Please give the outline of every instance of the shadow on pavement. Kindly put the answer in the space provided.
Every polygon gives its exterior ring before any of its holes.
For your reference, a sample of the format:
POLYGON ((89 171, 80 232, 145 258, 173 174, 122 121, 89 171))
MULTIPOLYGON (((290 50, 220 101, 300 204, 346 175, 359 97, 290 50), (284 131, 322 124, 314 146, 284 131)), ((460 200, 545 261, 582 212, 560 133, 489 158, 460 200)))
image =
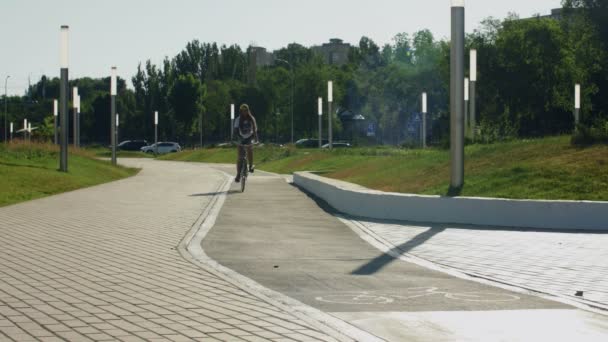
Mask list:
POLYGON ((241 193, 241 191, 237 190, 231 190, 227 191, 217 192, 206 193, 202 193, 189 195, 189 197, 211 197, 213 196, 225 194, 228 195, 236 193, 241 193))
MULTIPOLYGON (((398 254, 406 253, 418 246, 423 244, 437 234, 445 230, 445 227, 432 227, 427 230, 417 235, 412 239, 390 250, 390 252, 398 254)), ((383 254, 375 258, 352 272, 350 273, 353 275, 370 275, 379 271, 384 267, 396 259, 388 253, 383 253, 383 254)))

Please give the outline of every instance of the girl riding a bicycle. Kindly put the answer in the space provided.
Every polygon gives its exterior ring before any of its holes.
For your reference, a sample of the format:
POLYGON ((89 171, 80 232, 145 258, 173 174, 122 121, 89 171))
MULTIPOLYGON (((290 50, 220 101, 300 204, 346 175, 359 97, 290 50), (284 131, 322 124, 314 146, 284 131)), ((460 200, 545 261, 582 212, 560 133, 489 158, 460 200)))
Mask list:
POLYGON ((238 145, 237 170, 237 174, 234 182, 240 182, 243 154, 246 152, 249 168, 249 172, 254 172, 253 157, 253 149, 252 147, 253 141, 258 141, 257 130, 257 123, 247 104, 242 104, 240 107, 240 116, 235 119, 233 128, 237 137, 241 141, 238 145))

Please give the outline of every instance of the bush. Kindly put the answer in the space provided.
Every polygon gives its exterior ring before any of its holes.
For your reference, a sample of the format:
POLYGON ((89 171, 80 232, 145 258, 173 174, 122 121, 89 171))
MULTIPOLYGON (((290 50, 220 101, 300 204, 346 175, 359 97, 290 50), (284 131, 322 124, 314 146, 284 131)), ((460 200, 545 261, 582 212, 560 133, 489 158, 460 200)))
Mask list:
POLYGON ((596 144, 608 144, 608 120, 599 120, 590 125, 579 124, 575 132, 572 136, 571 140, 571 144, 577 146, 588 146, 596 144))

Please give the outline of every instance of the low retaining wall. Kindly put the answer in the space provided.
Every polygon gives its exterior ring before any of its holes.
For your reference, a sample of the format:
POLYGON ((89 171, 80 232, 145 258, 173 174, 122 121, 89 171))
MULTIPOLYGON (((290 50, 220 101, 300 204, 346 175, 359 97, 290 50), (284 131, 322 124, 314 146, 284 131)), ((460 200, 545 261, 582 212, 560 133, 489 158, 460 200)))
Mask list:
POLYGON ((451 223, 494 226, 549 229, 596 230, 608 230, 608 202, 572 201, 517 200, 484 198, 429 196, 382 192, 365 188, 354 184, 318 176, 308 172, 296 172, 294 176, 294 184, 322 199, 337 210, 350 215, 370 218, 434 223, 451 223))

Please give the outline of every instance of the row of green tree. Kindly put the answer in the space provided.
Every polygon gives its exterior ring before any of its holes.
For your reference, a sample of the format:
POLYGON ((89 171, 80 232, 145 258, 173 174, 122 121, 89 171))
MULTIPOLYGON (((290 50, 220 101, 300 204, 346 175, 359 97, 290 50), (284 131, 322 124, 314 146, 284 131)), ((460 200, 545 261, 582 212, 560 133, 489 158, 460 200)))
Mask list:
MULTIPOLYGON (((381 47, 365 36, 351 49, 347 63, 341 66, 329 64, 311 49, 295 43, 275 52, 275 64, 256 68, 252 48, 243 51, 238 45, 229 46, 191 41, 179 54, 156 65, 149 61, 139 66, 128 88, 125 80, 119 79, 118 111, 121 117, 120 137, 153 139, 155 110, 160 114, 159 139, 177 141, 185 145, 207 144, 228 140, 230 132, 230 104, 248 103, 257 119, 262 140, 283 142, 290 141, 292 122, 291 108, 293 100, 293 123, 295 139, 317 136, 317 97, 327 98, 327 80, 334 81, 334 135, 341 139, 352 139, 361 134, 360 141, 400 144, 412 138, 411 124, 415 114, 420 111, 420 93, 428 93, 429 113, 428 134, 436 144, 449 139, 449 41, 437 40, 427 29, 411 34, 398 33, 391 43, 381 47), (352 126, 352 114, 359 114, 376 127, 375 136, 370 138, 361 133, 362 126, 352 126)), ((582 120, 584 124, 605 126, 608 110, 608 59, 608 4, 600 0, 565 0, 561 19, 535 17, 523 20, 512 14, 503 21, 488 18, 471 34, 467 35, 467 50, 478 50, 477 115, 482 139, 491 140, 509 137, 531 137, 567 133, 573 130, 574 83, 582 84, 582 120)), ((78 86, 82 101, 81 106, 82 138, 84 142, 109 143, 110 121, 109 78, 99 79, 82 78, 70 81, 70 86, 78 86)), ((50 137, 52 133, 52 99, 58 98, 59 80, 45 77, 28 89, 26 96, 9 98, 9 120, 20 123, 24 117, 40 125, 40 135, 50 137)), ((325 107, 324 126, 327 120, 325 107)))

